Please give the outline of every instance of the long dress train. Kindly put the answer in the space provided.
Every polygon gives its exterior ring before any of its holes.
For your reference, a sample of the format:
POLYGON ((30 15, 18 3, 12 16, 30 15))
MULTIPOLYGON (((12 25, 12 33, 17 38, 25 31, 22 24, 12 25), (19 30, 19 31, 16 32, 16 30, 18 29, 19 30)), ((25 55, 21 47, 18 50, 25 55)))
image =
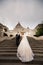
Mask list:
POLYGON ((17 52, 17 57, 23 62, 28 62, 33 60, 34 58, 33 57, 34 55, 31 48, 27 39, 26 35, 24 35, 18 47, 17 52))

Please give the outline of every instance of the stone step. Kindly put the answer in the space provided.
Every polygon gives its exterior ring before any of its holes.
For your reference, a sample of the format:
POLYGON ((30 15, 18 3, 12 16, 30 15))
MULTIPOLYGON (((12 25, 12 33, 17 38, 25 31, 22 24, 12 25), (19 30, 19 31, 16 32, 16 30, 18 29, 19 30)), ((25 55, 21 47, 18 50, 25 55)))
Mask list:
POLYGON ((43 57, 43 54, 35 53, 34 52, 34 56, 43 57))
MULTIPOLYGON (((15 49, 19 48, 15 46, 14 47, 10 47, 6 46, 7 47, 0 47, 0 49, 6 49, 4 48, 8 49, 6 48, 10 49, 17 48, 15 49)), ((30 47, 33 49, 43 49, 43 47, 30 47)))
POLYGON ((41 49, 42 51, 43 48, 31 48, 34 49, 41 49))
MULTIPOLYGON (((1 48, 0 53, 5 53, 3 52, 8 53, 13 52, 11 53, 16 52, 18 51, 15 49, 9 49, 5 50, 7 49, 3 50, 1 48)), ((33 50, 34 53, 43 53, 43 50, 35 50, 37 49, 33 50)))
POLYGON ((0 55, 1 57, 5 56, 3 57, 10 57, 8 56, 12 57, 11 56, 15 57, 17 53, 15 52, 8 52, 10 53, 6 52, 1 52, 0 55))
MULTIPOLYGON (((0 49, 17 49, 19 47, 0 47, 0 49)), ((32 47, 34 48, 30 47, 33 49, 43 49, 41 46, 41 48, 37 47, 32 47)))
POLYGON ((11 45, 7 44, 9 45, 6 44, 2 44, 4 45, 0 45, 0 47, 13 47, 18 46, 14 44, 13 46, 13 44, 11 45))
POLYGON ((3 52, 9 52, 7 53, 12 52, 17 52, 17 50, 12 49, 14 50, 10 49, 12 50, 7 49, 9 50, 0 50, 0 54, 1 52, 5 53, 3 52))
POLYGON ((33 50, 34 53, 43 53, 43 50, 33 50))
MULTIPOLYGON (((10 53, 6 52, 2 52, 1 51, 0 56, 16 56, 17 52, 8 52, 10 53)), ((43 53, 38 54, 40 53, 34 53, 34 55, 39 56, 43 56, 43 53)))
MULTIPOLYGON (((13 56, 9 57, 11 56, 3 57, 5 56, 1 57, 0 56, 0 60, 19 60, 16 55, 16 57, 13 56)), ((43 61, 43 57, 36 56, 35 58, 34 56, 34 60, 41 61, 43 61), (38 57, 38 58, 37 59, 37 57, 38 57)))
MULTIPOLYGON (((11 52, 7 53, 3 52, 5 53, 0 53, 0 56, 16 56, 17 53, 13 52, 12 54, 11 52)), ((34 53, 34 57, 35 56, 43 57, 43 54, 42 53, 38 54, 40 53, 34 53)))
MULTIPOLYGON (((17 48, 17 46, 13 46, 15 45, 11 46, 0 46, 0 48, 17 48)), ((43 46, 31 46, 31 48, 43 48, 43 46)))
POLYGON ((0 47, 0 51, 2 49, 4 50, 7 49, 5 50, 9 49, 10 50, 17 49, 17 47, 0 47))
MULTIPOLYGON (((0 62, 5 62, 5 63, 7 62, 10 63, 8 62, 12 63, 10 62, 14 63, 12 62, 17 63, 21 63, 21 61, 15 56, 10 56, 12 57, 8 56, 2 56, 4 57, 0 57, 0 62)), ((37 64, 37 61, 39 63, 43 63, 43 57, 35 56, 33 61, 30 63, 35 64, 33 63, 37 64)))
POLYGON ((21 62, 17 63, 19 62, 14 63, 16 62, 11 63, 10 61, 10 63, 6 62, 7 63, 0 63, 0 65, 41 65, 43 63, 38 64, 40 63, 34 64, 36 63, 23 63, 21 62))
MULTIPOLYGON (((3 53, 5 54, 1 53, 0 56, 0 63, 11 63, 11 64, 14 63, 14 64, 17 63, 17 64, 22 62, 17 58, 17 57, 16 53, 3 53)), ((35 64, 33 65, 37 64, 41 64, 42 63, 43 65, 43 54, 35 53, 34 56, 34 60, 26 64, 26 65, 29 64, 29 65, 32 64, 32 65, 35 64)), ((6 64, 6 65, 7 65, 8 64, 6 64)))
POLYGON ((39 50, 43 51, 43 48, 30 48, 33 50, 39 50))
MULTIPOLYGON (((7 47, 3 48, 0 48, 0 53, 3 52, 1 53, 8 52, 6 53, 13 52, 17 52, 17 48, 16 47, 12 48, 11 46, 11 48, 7 47)), ((40 48, 36 49, 38 48, 34 48, 32 49, 34 53, 43 53, 43 48, 40 48)))
POLYGON ((33 48, 43 48, 43 46, 30 46, 33 48))

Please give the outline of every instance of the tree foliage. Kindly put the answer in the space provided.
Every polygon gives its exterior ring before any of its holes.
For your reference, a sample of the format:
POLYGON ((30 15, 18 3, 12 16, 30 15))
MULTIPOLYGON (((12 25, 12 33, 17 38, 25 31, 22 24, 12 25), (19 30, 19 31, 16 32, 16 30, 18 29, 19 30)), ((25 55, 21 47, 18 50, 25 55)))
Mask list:
POLYGON ((36 37, 41 36, 43 35, 43 26, 42 28, 38 28, 35 36, 38 36, 36 37))

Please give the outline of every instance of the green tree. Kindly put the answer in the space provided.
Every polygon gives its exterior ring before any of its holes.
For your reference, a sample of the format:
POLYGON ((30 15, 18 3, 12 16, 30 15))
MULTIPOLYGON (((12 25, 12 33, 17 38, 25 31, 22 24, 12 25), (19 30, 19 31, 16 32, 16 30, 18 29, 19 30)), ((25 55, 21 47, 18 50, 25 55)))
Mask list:
POLYGON ((42 28, 38 28, 36 34, 37 38, 39 36, 42 36, 43 34, 43 26, 42 28))

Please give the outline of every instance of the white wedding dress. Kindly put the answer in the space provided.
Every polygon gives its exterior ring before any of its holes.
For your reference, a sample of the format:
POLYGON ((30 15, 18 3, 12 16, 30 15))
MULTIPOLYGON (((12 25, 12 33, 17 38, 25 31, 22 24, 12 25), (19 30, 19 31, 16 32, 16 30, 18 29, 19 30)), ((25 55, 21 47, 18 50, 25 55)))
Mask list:
POLYGON ((17 52, 17 57, 23 62, 28 62, 33 60, 33 57, 34 55, 30 46, 26 36, 26 32, 23 36, 23 37, 18 47, 17 52))

